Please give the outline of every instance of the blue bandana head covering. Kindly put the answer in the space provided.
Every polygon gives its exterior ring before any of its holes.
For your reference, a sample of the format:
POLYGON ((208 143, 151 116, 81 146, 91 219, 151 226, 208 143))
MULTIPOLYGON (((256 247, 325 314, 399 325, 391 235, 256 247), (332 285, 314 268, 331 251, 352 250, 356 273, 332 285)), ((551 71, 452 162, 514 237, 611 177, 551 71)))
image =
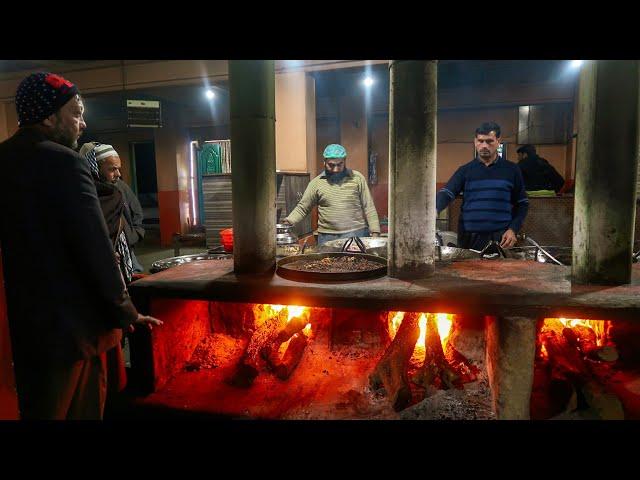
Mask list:
POLYGON ((322 156, 326 159, 341 159, 346 158, 347 154, 346 149, 342 145, 336 144, 329 144, 325 149, 322 156))

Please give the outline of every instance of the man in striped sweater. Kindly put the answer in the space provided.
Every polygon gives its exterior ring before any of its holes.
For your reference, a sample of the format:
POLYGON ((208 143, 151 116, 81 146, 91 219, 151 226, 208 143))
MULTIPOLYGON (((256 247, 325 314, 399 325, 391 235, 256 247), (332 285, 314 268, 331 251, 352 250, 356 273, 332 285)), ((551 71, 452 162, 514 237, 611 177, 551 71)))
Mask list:
POLYGON ((518 166, 497 154, 501 133, 499 125, 493 122, 486 122, 476 129, 474 141, 477 153, 477 157, 457 170, 445 186, 437 193, 436 202, 438 214, 460 193, 464 193, 458 229, 458 247, 482 250, 490 240, 500 241, 500 247, 507 248, 514 246, 517 240, 516 235, 525 219, 529 204, 521 171, 518 166))
POLYGON ((347 152, 343 146, 336 144, 331 144, 326 147, 323 154, 325 170, 310 182, 297 206, 293 210, 282 222, 294 225, 304 219, 314 205, 318 205, 318 245, 331 240, 350 237, 378 236, 380 232, 378 215, 365 178, 360 172, 346 168, 346 162, 347 152))

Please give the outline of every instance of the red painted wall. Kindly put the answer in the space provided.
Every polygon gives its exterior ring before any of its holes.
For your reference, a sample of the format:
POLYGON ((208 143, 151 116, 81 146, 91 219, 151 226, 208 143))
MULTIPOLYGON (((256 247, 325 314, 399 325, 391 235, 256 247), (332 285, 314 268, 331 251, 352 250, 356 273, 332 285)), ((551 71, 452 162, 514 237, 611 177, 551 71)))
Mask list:
POLYGON ((18 405, 13 368, 11 346, 7 315, 3 273, 2 268, 2 261, 0 256, 0 420, 15 420, 19 418, 18 405))

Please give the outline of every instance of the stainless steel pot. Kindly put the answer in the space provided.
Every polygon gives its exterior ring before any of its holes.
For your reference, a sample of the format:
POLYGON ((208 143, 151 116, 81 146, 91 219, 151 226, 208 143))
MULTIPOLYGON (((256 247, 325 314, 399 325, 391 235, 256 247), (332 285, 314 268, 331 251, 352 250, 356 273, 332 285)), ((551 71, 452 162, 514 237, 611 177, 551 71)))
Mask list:
POLYGON ((287 224, 276 224, 276 245, 289 245, 298 243, 298 239, 297 235, 293 231, 293 225, 287 224))

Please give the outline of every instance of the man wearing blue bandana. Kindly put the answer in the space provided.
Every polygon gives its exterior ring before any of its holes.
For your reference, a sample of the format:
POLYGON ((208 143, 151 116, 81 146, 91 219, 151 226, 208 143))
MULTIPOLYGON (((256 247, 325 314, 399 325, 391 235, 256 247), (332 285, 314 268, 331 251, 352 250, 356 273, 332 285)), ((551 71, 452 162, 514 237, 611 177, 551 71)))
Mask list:
POLYGON ((373 236, 378 236, 380 232, 380 226, 377 212, 365 178, 360 172, 346 168, 347 151, 343 146, 338 144, 329 144, 323 152, 325 170, 310 182, 298 204, 284 220, 285 223, 296 224, 305 218, 310 212, 313 206, 318 205, 318 245, 331 240, 356 236, 360 237, 373 236))

